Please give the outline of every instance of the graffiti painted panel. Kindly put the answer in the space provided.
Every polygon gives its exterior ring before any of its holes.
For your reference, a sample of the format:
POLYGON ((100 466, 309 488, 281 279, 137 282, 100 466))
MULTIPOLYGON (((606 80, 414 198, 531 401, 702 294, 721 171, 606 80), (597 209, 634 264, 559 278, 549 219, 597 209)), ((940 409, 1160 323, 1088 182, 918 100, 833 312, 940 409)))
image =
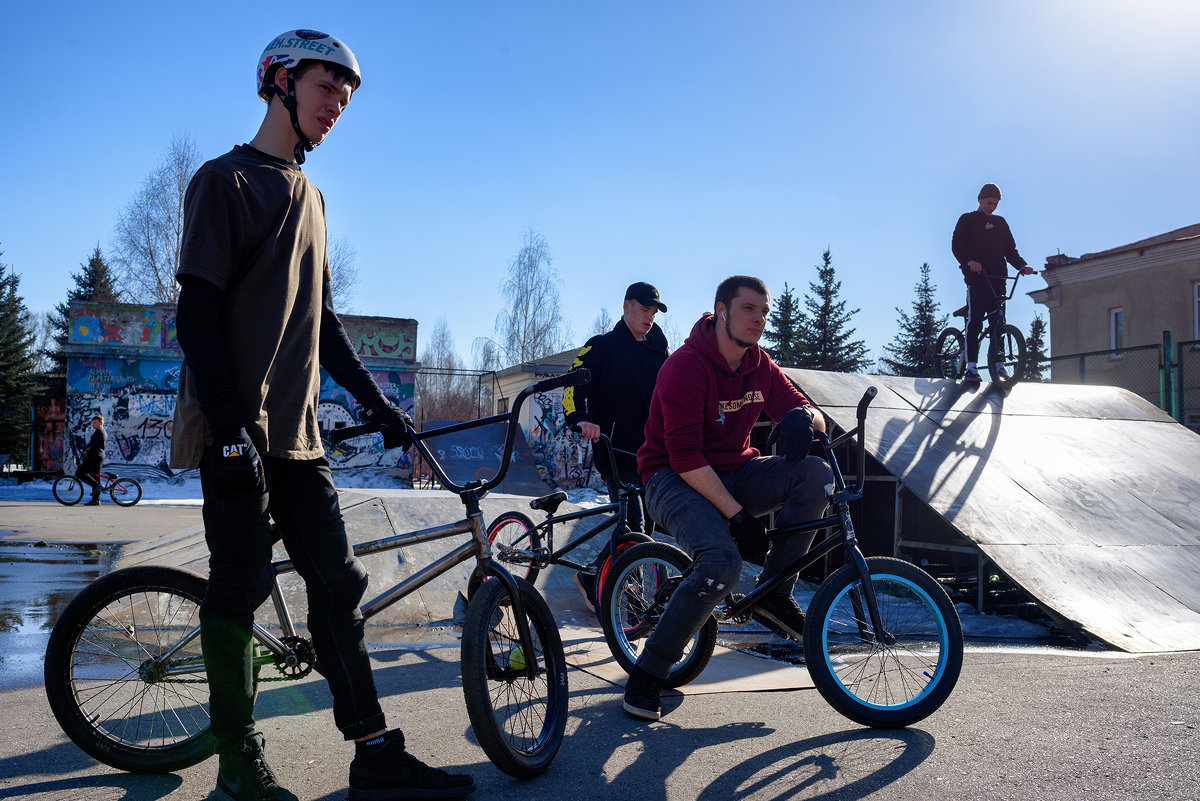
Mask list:
POLYGON ((170 306, 155 306, 151 307, 113 304, 88 304, 75 306, 70 309, 69 343, 75 345, 119 346, 127 347, 179 349, 175 336, 175 308, 170 306))
POLYGON ((67 393, 99 393, 136 391, 162 393, 173 393, 177 391, 181 361, 166 359, 128 359, 97 356, 68 359, 67 393))
MULTIPOLYGON (((410 456, 398 448, 384 449, 382 434, 372 434, 351 439, 326 449, 327 457, 334 468, 381 467, 404 479, 411 479, 412 464, 410 456)), ((328 442, 328 433, 334 429, 358 424, 363 421, 363 407, 322 369, 320 400, 318 407, 318 421, 323 436, 328 442)), ((415 412, 414 399, 415 382, 413 373, 391 370, 370 370, 372 377, 389 400, 411 416, 415 412)))
POLYGON ((358 355, 364 359, 392 359, 412 361, 416 359, 416 321, 382 318, 345 316, 341 318, 348 336, 358 355))
POLYGON ((175 394, 137 392, 118 390, 114 392, 77 394, 69 395, 67 403, 67 452, 64 468, 72 471, 78 463, 92 435, 91 418, 97 414, 103 415, 107 438, 105 469, 140 478, 173 476, 173 471, 169 467, 170 436, 175 399, 175 394))
POLYGON ((65 443, 64 429, 65 425, 65 406, 62 399, 53 397, 42 397, 35 400, 34 409, 34 457, 32 466, 34 470, 57 471, 62 469, 65 443))
POLYGON ((562 390, 536 394, 527 398, 522 409, 522 426, 536 465, 547 483, 558 489, 573 489, 583 487, 604 490, 604 484, 597 471, 592 468, 592 453, 589 441, 582 439, 567 428, 562 405, 562 390))

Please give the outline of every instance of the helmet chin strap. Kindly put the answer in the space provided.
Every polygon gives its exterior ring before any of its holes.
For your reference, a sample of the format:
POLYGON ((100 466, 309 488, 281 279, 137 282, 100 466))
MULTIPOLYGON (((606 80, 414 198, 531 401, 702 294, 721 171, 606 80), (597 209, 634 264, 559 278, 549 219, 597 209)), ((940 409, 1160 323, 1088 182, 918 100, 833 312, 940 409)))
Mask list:
POLYGON ((286 69, 288 87, 286 92, 276 83, 271 84, 284 106, 288 110, 292 126, 298 138, 294 151, 294 160, 301 165, 305 163, 305 153, 313 150, 315 145, 305 134, 299 124, 297 114, 297 102, 295 96, 294 75, 292 69, 286 69))

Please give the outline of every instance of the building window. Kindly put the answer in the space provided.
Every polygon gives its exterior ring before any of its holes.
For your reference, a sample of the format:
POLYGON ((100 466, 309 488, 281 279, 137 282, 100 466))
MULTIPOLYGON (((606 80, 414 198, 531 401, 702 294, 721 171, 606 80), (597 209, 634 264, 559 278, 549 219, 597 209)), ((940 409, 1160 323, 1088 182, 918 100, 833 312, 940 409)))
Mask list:
POLYGON ((500 398, 497 402, 497 413, 507 413, 509 410, 509 398, 500 398))
POLYGON ((1110 350, 1116 351, 1123 347, 1123 308, 1115 308, 1109 310, 1109 344, 1110 350))

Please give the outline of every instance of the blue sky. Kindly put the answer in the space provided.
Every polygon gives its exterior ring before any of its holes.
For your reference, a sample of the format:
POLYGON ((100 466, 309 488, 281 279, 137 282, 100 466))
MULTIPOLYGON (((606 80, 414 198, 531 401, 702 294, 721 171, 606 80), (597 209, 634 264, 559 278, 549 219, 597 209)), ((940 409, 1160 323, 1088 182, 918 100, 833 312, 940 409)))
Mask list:
MULTIPOLYGON (((420 340, 444 316, 466 360, 474 337, 491 335, 505 269, 530 227, 544 235, 554 255, 563 305, 580 344, 602 305, 617 315, 626 284, 644 279, 657 285, 671 312, 659 320, 679 338, 710 305, 717 282, 733 272, 758 275, 778 294, 785 282, 804 292, 828 246, 858 333, 875 357, 895 334, 898 306, 909 309, 922 262, 930 262, 944 312, 961 305, 963 288, 948 246, 953 225, 986 180, 1004 190, 1001 206, 1024 256, 1039 269, 1046 255, 1101 250, 1197 222, 1200 4, 1185 1, 1015 0, 1003 3, 923 2, 425 2, 289 3, 281 13, 260 4, 88 3, 69 1, 7 8, 11 117, 0 136, 5 190, 0 195, 0 260, 18 270, 28 307, 45 312, 62 299, 97 242, 107 252, 116 218, 175 134, 187 132, 207 158, 251 139, 265 110, 252 86, 255 60, 270 38, 295 26, 321 29, 345 39, 360 59, 365 84, 325 143, 310 156, 305 170, 326 196, 330 237, 344 237, 357 249, 360 286, 352 302, 355 313, 417 318, 420 340)), ((1008 316, 1026 331, 1037 307, 1023 297, 1008 316)))

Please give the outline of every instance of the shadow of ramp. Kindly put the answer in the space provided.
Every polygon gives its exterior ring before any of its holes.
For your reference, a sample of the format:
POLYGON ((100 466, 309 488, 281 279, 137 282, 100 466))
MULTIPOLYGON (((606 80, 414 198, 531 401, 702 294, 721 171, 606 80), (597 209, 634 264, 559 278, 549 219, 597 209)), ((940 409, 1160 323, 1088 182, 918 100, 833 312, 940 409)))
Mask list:
MULTIPOLYGON (((1200 517, 1194 509, 1200 494, 1200 437, 1136 395, 1115 387, 1018 383, 1006 396, 988 385, 973 393, 949 381, 789 370, 785 371, 843 428, 854 427, 854 409, 866 386, 877 385, 881 393, 869 410, 867 430, 868 452, 911 493, 926 504, 1052 613, 1112 646, 1134 652, 1200 649, 1200 517)), ((917 532, 903 532, 906 539, 922 539, 917 532)))

